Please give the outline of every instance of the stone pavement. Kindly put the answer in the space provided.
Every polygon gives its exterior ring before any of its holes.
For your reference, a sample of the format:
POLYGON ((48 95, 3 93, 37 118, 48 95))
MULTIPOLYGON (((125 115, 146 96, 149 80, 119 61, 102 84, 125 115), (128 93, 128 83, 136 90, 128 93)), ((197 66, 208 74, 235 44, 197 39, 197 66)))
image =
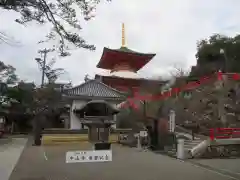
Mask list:
POLYGON ((8 180, 21 154, 27 141, 27 138, 3 138, 5 139, 0 139, 0 179, 3 180, 8 180))
POLYGON ((10 180, 97 180, 157 180, 161 179, 166 180, 228 180, 237 180, 237 179, 228 175, 194 165, 190 163, 181 161, 161 155, 150 152, 139 151, 134 148, 123 147, 119 145, 113 145, 113 162, 93 163, 87 163, 65 164, 65 153, 68 151, 86 149, 92 149, 91 145, 87 144, 76 144, 74 145, 42 146, 40 147, 26 146, 21 157, 10 178, 10 180))
POLYGON ((240 158, 235 158, 237 159, 199 159, 191 160, 192 163, 197 165, 203 167, 214 170, 218 172, 219 172, 233 176, 239 179, 240 179, 240 158))

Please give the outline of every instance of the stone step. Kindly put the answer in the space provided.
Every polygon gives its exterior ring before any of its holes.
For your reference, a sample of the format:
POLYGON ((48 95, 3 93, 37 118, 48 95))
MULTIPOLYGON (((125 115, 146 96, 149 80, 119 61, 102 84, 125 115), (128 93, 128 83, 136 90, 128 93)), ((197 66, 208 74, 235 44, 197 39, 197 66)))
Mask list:
POLYGON ((184 141, 185 145, 186 143, 191 144, 197 144, 203 142, 201 141, 184 141))
POLYGON ((178 151, 175 149, 171 149, 173 150, 169 150, 166 152, 175 153, 178 151))
POLYGON ((193 149, 193 147, 184 147, 184 150, 189 151, 193 149))
POLYGON ((192 146, 193 147, 198 145, 199 144, 201 143, 186 143, 183 145, 192 146))
POLYGON ((172 157, 177 157, 177 152, 173 150, 174 151, 167 151, 167 155, 171 156, 172 157))
POLYGON ((183 142, 188 143, 186 142, 193 143, 200 143, 204 140, 186 140, 183 142))
POLYGON ((197 141, 199 142, 193 141, 192 142, 190 141, 188 142, 184 142, 184 144, 195 145, 199 144, 203 141, 197 141))

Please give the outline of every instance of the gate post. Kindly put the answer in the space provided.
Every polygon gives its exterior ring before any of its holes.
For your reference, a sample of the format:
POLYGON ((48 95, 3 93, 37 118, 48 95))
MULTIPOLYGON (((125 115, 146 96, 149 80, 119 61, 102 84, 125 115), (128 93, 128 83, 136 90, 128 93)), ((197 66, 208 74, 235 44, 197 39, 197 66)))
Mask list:
POLYGON ((142 149, 140 136, 140 132, 137 137, 137 149, 140 150, 142 149))
POLYGON ((184 152, 185 154, 184 149, 184 139, 180 139, 178 140, 177 151, 177 158, 180 159, 184 159, 185 157, 183 156, 185 156, 184 152))
POLYGON ((176 115, 174 110, 170 110, 169 115, 169 131, 174 133, 175 132, 175 128, 176 124, 175 119, 176 115))

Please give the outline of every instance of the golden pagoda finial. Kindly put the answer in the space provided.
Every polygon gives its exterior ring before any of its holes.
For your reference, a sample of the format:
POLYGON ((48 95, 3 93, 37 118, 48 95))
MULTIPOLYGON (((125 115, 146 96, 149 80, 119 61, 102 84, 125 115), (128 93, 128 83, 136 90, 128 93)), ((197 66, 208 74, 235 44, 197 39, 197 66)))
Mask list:
POLYGON ((124 23, 122 23, 122 47, 125 47, 125 30, 124 23))

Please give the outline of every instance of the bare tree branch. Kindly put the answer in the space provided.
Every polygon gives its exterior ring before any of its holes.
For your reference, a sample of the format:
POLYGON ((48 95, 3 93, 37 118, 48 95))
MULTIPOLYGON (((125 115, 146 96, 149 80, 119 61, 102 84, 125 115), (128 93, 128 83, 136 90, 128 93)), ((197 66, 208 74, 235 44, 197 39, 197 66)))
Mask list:
MULTIPOLYGON (((68 45, 69 43, 79 48, 83 48, 91 50, 95 50, 95 46, 87 44, 85 40, 77 33, 74 32, 75 29, 78 33, 81 28, 79 18, 77 18, 78 14, 76 13, 80 12, 83 16, 85 20, 89 20, 94 17, 93 13, 96 7, 100 0, 54 0, 50 1, 42 0, 0 0, 0 8, 8 10, 13 10, 21 14, 21 18, 15 21, 21 24, 25 24, 31 21, 35 21, 41 24, 48 22, 51 23, 53 28, 51 32, 46 36, 48 38, 45 40, 39 41, 40 43, 55 39, 58 37, 60 38, 59 43, 58 50, 61 56, 65 56, 69 55, 68 49, 69 49, 68 45), (73 30, 72 32, 68 31, 66 27, 63 24, 63 22, 67 22, 67 23, 73 30)), ((0 41, 5 42, 1 37, 0 41)))

